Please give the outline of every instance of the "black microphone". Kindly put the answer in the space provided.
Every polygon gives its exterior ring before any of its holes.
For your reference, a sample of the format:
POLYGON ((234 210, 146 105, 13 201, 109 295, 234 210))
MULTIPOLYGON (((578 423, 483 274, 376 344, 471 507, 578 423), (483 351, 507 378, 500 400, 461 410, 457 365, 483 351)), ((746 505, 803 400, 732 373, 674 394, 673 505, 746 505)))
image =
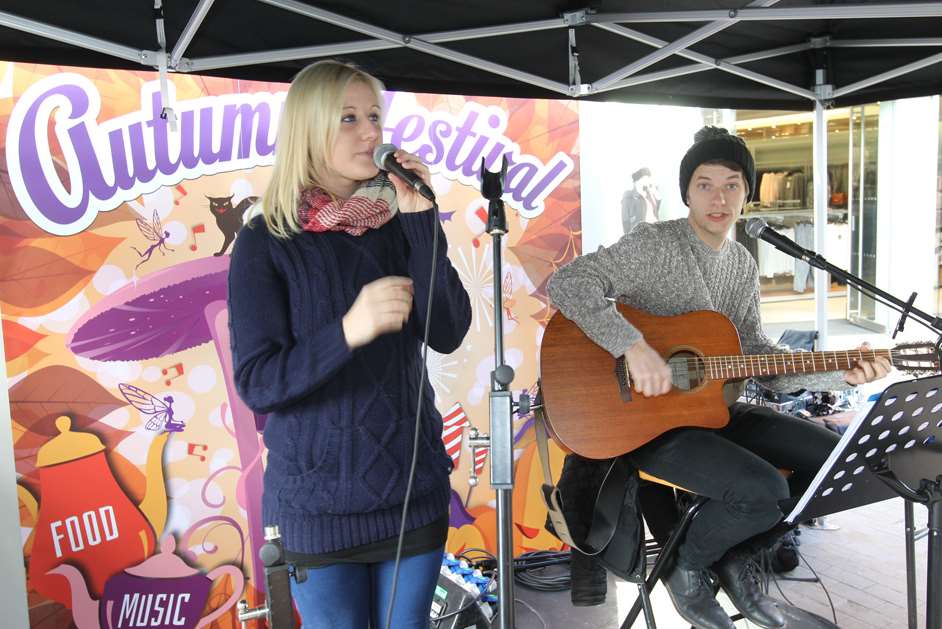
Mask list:
POLYGON ((431 188, 422 180, 418 174, 413 171, 406 169, 396 161, 394 154, 397 148, 394 144, 382 144, 377 146, 373 153, 373 159, 375 166, 381 170, 393 173, 406 182, 417 191, 420 195, 433 202, 435 201, 435 195, 431 188))
POLYGON ((755 217, 748 220, 745 229, 747 234, 754 239, 761 239, 771 244, 776 248, 786 254, 804 261, 810 263, 817 258, 817 254, 803 248, 790 239, 778 233, 770 227, 764 219, 755 217))

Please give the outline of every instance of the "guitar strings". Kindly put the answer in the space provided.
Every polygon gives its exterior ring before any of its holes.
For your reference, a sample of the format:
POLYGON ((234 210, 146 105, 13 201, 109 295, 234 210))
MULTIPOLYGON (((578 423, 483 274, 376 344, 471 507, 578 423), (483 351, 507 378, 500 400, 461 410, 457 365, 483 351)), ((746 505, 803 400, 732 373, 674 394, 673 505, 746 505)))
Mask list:
POLYGON ((744 371, 749 370, 767 371, 770 375, 779 373, 779 364, 787 375, 789 366, 794 372, 807 371, 809 360, 813 369, 818 370, 818 361, 826 369, 829 363, 840 367, 841 361, 846 362, 848 366, 852 366, 854 361, 884 356, 890 358, 892 363, 904 366, 908 363, 923 361, 927 359, 934 364, 935 359, 934 354, 919 354, 920 348, 901 348, 889 350, 842 350, 826 352, 797 352, 790 354, 771 354, 716 356, 701 356, 681 358, 670 358, 669 362, 673 375, 680 375, 702 366, 712 372, 744 371))
MULTIPOLYGON (((689 378, 691 371, 695 373, 702 368, 708 378, 715 379, 719 377, 746 375, 741 372, 754 371, 759 373, 749 375, 787 375, 789 364, 792 368, 792 373, 807 373, 809 358, 813 371, 828 371, 828 362, 840 370, 842 359, 850 369, 856 360, 863 360, 865 356, 871 360, 879 356, 887 356, 894 366, 913 369, 938 369, 935 353, 917 353, 926 352, 927 348, 921 347, 903 346, 888 350, 844 350, 813 352, 800 352, 773 354, 714 356, 674 357, 667 359, 673 378, 685 376, 689 378), (779 361, 783 372, 779 373, 779 361), (819 359, 823 369, 818 368, 819 359), (796 362, 796 358, 800 358, 801 362, 796 362)), ((627 365, 623 365, 627 377, 627 365)))
POLYGON ((892 358, 908 358, 912 359, 927 358, 932 359, 932 354, 915 354, 902 350, 876 350, 866 351, 848 350, 846 351, 820 352, 798 352, 790 354, 729 355, 725 356, 701 356, 682 358, 670 358, 674 362, 701 363, 711 363, 715 364, 732 362, 755 363, 761 360, 770 361, 785 361, 794 363, 797 359, 802 363, 822 361, 822 363, 835 362, 840 359, 850 360, 853 353, 857 360, 863 360, 865 355, 870 359, 880 356, 888 356, 892 358))

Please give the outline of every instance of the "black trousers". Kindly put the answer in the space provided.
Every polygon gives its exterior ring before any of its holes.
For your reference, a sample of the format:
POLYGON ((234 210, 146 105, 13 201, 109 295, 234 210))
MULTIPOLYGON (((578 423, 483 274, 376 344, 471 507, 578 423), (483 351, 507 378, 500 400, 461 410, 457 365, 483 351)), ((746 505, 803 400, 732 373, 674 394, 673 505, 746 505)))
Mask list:
MULTIPOLYGON (((678 550, 678 562, 682 567, 693 569, 708 568, 730 549, 744 542, 760 547, 770 545, 784 529, 774 528, 782 520, 784 507, 802 494, 839 440, 838 435, 810 421, 779 413, 766 407, 738 403, 730 406, 730 423, 719 430, 687 428, 673 430, 629 454, 631 462, 645 472, 709 499, 691 525, 678 550), (792 471, 787 479, 781 474, 780 469, 792 471)), ((645 515, 652 526, 649 509, 645 508, 645 515)))

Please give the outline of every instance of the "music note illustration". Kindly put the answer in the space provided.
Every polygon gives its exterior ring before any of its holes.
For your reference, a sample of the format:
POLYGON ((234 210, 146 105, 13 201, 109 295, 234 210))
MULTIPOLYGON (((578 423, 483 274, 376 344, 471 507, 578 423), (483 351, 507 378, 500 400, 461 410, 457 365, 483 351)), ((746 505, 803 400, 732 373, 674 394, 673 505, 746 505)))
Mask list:
POLYGON ((182 363, 178 363, 166 368, 162 369, 161 373, 166 376, 172 371, 177 372, 173 375, 170 375, 165 381, 165 386, 170 386, 172 380, 178 377, 183 375, 184 369, 182 363))
POLYGON ((193 243, 189 246, 191 251, 196 251, 198 247, 197 246, 197 234, 205 233, 206 229, 205 224, 201 223, 192 226, 191 231, 193 239, 193 243))
POLYGON ((182 198, 188 194, 188 193, 182 184, 175 185, 176 192, 174 201, 174 205, 179 205, 182 198))
POLYGON ((201 463, 206 461, 206 457, 202 454, 197 453, 196 450, 199 449, 204 452, 208 451, 208 446, 204 444, 194 443, 188 443, 188 448, 187 453, 200 459, 201 463))

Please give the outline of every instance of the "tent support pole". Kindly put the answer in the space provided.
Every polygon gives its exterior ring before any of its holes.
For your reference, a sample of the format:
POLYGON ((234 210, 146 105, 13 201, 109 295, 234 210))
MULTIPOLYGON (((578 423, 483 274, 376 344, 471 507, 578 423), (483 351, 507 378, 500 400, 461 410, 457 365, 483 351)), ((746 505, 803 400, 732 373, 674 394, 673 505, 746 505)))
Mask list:
POLYGON ((25 18, 0 10, 0 26, 43 37, 71 45, 146 65, 156 65, 156 52, 149 50, 144 50, 133 48, 81 33, 25 18))
POLYGON ((169 65, 172 69, 177 67, 184 53, 212 5, 215 0, 201 0, 191 16, 186 26, 174 46, 170 56, 169 65))
MULTIPOLYGON (((825 98, 832 87, 824 83, 825 70, 819 69, 816 73, 816 83, 815 90, 819 97, 815 101, 813 132, 813 179, 814 201, 814 250, 826 259, 826 234, 828 215, 827 126, 825 114, 825 98)), ((827 303, 830 284, 829 274, 821 269, 813 269, 814 277, 815 318, 818 335, 818 351, 828 349, 828 328, 827 303)))

